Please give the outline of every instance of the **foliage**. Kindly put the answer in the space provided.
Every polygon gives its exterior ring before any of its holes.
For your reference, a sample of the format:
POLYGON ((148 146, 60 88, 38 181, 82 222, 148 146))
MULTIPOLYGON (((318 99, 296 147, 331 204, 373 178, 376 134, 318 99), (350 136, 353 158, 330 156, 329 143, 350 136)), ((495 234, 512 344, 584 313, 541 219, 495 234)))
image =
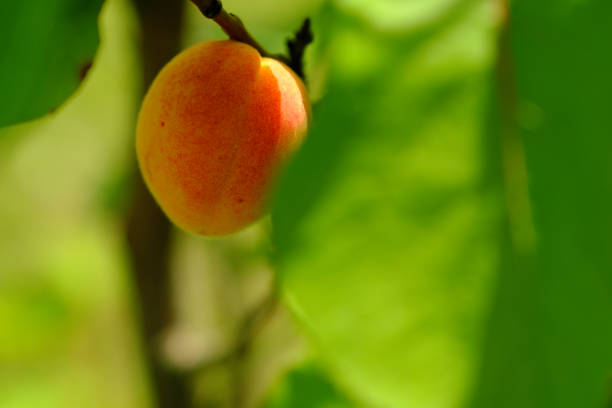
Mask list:
POLYGON ((327 10, 321 33, 330 70, 327 91, 314 113, 315 121, 309 139, 283 180, 274 215, 282 285, 286 299, 320 351, 335 378, 375 406, 456 407, 465 406, 552 407, 602 407, 610 386, 612 330, 612 257, 609 247, 611 190, 610 125, 603 110, 608 108, 610 57, 602 51, 610 34, 609 7, 602 2, 513 2, 510 40, 513 47, 496 51, 497 35, 490 24, 500 12, 491 1, 460 2, 433 22, 405 36, 370 28, 361 21, 327 10), (495 72, 497 52, 501 68, 495 72))
POLYGON ((285 375, 281 384, 277 385, 274 394, 263 404, 263 408, 283 408, 287 407, 298 408, 310 408, 314 407, 327 408, 356 408, 357 406, 354 402, 349 400, 327 377, 323 371, 315 366, 306 364, 292 370, 285 375))
POLYGON ((487 137, 484 126, 494 39, 488 7, 479 2, 406 39, 393 33, 378 32, 331 9, 325 11, 329 18, 327 35, 331 70, 326 94, 315 109, 313 127, 305 146, 284 179, 273 217, 280 257, 282 283, 287 299, 342 383, 356 390, 374 406, 453 407, 465 399, 474 380, 482 330, 499 255, 497 243, 501 228, 501 193, 487 161, 487 137))
POLYGON ((0 26, 0 36, 3 40, 2 52, 0 56, 0 87, 3 97, 0 103, 0 127, 36 118, 55 110, 74 90, 83 79, 92 63, 93 56, 98 44, 97 18, 103 0, 36 0, 34 1, 1 1, 0 6, 0 16, 3 16, 3 22, 0 26))

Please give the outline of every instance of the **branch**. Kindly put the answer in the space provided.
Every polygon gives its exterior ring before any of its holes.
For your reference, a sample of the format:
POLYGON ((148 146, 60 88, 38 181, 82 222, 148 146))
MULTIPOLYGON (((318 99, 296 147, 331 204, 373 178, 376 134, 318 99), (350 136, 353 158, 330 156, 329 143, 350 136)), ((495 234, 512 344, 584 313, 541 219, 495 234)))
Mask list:
MULTIPOLYGON (((130 205, 125 215, 125 230, 137 298, 140 303, 140 327, 142 346, 151 378, 151 390, 159 408, 191 408, 190 380, 186 376, 178 375, 170 370, 159 357, 160 351, 158 345, 159 336, 174 320, 173 304, 168 265, 171 240, 171 228, 167 218, 154 201, 137 170, 135 160, 132 164, 135 183, 130 205)), ((183 17, 181 4, 174 0, 133 0, 142 32, 142 65, 143 89, 147 89, 159 70, 180 50, 180 36, 183 17)))
POLYGON ((313 41, 313 35, 310 28, 310 19, 306 19, 298 31, 293 38, 287 41, 289 56, 269 53, 260 45, 246 29, 240 18, 233 14, 226 12, 219 0, 189 0, 195 4, 204 16, 215 21, 232 40, 238 41, 249 45, 256 49, 262 57, 274 58, 286 64, 300 77, 304 80, 303 63, 303 56, 306 46, 313 41))

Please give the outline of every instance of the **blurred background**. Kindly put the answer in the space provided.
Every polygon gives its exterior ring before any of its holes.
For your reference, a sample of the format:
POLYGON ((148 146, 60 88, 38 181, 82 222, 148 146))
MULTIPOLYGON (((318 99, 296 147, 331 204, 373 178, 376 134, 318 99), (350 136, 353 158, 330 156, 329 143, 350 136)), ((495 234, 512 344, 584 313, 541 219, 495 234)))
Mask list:
MULTIPOLYGON (((58 33, 56 45, 50 37, 39 60, 18 48, 34 39, 9 27, 0 33, 10 46, 0 64, 2 111, 17 111, 11 98, 23 78, 12 76, 9 58, 21 58, 20 72, 37 77, 24 104, 38 109, 39 99, 50 104, 0 129, 0 408, 243 407, 295 408, 606 407, 612 380, 612 216, 612 127, 609 123, 612 61, 606 40, 612 37, 612 11, 606 1, 510 2, 491 0, 293 0, 226 0, 225 9, 240 16, 254 37, 271 52, 284 52, 284 42, 310 15, 316 40, 306 52, 306 73, 314 114, 309 140, 283 177, 271 215, 230 238, 211 239, 188 234, 170 225, 148 196, 136 168, 134 150, 135 119, 143 93, 164 62, 192 43, 226 36, 186 0, 108 0, 90 7, 64 0, 70 13, 53 15, 47 33, 58 33), (91 65, 79 52, 73 65, 85 78, 64 103, 42 84, 55 79, 35 76, 55 72, 60 50, 86 50, 85 40, 63 28, 89 22, 98 21, 99 45, 91 65)), ((0 16, 16 15, 14 27, 42 27, 47 3, 39 1, 31 9, 0 5, 0 16)), ((75 88, 79 79, 73 75, 64 89, 75 88)))

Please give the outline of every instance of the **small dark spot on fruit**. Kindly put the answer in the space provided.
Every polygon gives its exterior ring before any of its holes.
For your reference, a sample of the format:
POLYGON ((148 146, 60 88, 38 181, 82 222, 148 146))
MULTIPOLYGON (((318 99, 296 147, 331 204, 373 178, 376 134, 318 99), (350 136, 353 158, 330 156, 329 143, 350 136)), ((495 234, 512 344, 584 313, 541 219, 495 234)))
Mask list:
POLYGON ((237 201, 239 203, 243 203, 245 200, 242 198, 238 198, 237 201))
POLYGON ((165 122, 163 121, 161 121, 160 124, 161 127, 164 127, 165 126, 165 122))

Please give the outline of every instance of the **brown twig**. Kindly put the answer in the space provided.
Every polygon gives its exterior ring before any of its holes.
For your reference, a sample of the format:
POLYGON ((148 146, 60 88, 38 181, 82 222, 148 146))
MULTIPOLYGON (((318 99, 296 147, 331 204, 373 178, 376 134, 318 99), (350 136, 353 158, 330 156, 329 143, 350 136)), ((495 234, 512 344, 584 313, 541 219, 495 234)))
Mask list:
POLYGON ((272 55, 265 50, 250 34, 246 29, 240 18, 233 14, 226 12, 219 0, 191 0, 198 8, 204 16, 215 21, 232 40, 242 42, 251 46, 257 50, 263 57, 271 57, 272 55))
POLYGON ((222 8, 217 16, 212 18, 223 30, 231 39, 251 45, 254 48, 264 57, 270 57, 271 55, 266 51, 263 48, 249 33, 240 19, 236 16, 230 13, 228 13, 222 8))
POLYGON ((272 54, 266 51, 253 37, 247 30, 240 18, 233 14, 226 12, 219 0, 189 0, 196 5, 204 16, 215 21, 232 40, 242 42, 251 46, 257 50, 261 56, 276 59, 286 64, 299 76, 304 79, 303 64, 303 56, 306 46, 312 42, 314 37, 310 28, 310 19, 306 19, 298 31, 293 38, 287 41, 287 45, 289 53, 288 57, 281 54, 272 54))

